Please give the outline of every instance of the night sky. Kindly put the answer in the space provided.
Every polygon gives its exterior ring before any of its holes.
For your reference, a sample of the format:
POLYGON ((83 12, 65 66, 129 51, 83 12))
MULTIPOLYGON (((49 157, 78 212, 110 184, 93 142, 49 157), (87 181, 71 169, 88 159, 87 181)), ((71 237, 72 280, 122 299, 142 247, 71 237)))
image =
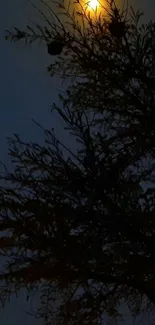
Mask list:
MULTIPOLYGON (((7 164, 9 164, 8 152, 6 138, 14 133, 18 133, 25 141, 33 140, 39 142, 43 140, 42 132, 32 123, 32 118, 36 119, 39 123, 48 128, 55 127, 60 137, 64 137, 63 127, 57 116, 50 114, 50 108, 53 101, 58 101, 58 88, 62 89, 59 79, 55 77, 53 79, 47 74, 46 67, 51 63, 51 59, 47 54, 43 44, 35 44, 30 47, 21 42, 13 43, 4 40, 4 29, 9 29, 14 26, 21 28, 29 24, 28 17, 34 18, 34 14, 31 7, 26 0, 1 0, 0 35, 0 103, 0 159, 7 164)), ((22 293, 18 299, 12 298, 11 303, 0 311, 0 319, 1 325, 19 325, 17 324, 27 325, 27 323, 35 325, 40 325, 39 321, 32 318, 23 311, 28 305, 25 304, 25 295, 22 293)), ((155 19, 155 5, 154 0, 135 1, 135 5, 145 11, 145 18, 150 19, 155 19)), ((66 139, 67 142, 67 134, 66 139)))

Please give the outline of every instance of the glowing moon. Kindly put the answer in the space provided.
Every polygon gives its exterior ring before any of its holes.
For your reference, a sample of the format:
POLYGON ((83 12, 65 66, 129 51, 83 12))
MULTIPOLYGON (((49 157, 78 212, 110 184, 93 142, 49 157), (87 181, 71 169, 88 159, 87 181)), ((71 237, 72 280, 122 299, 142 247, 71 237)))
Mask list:
POLYGON ((98 9, 96 8, 100 5, 99 4, 98 0, 90 0, 88 3, 88 7, 93 10, 98 9))

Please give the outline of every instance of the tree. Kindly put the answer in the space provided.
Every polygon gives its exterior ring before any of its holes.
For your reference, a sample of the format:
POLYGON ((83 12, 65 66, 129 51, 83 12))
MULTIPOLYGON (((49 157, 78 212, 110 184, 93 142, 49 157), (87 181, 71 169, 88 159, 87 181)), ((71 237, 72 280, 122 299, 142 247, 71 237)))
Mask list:
POLYGON ((145 295, 154 305, 155 301, 154 211, 155 207, 155 188, 149 184, 154 184, 154 156, 155 152, 154 105, 155 82, 154 75, 154 43, 155 24, 151 22, 145 25, 140 25, 139 20, 142 14, 133 10, 119 11, 114 1, 108 1, 103 14, 91 16, 78 1, 77 5, 82 9, 78 13, 66 11, 64 6, 58 6, 67 15, 68 24, 59 18, 47 4, 48 8, 57 20, 57 22, 47 20, 44 14, 46 26, 27 26, 26 31, 16 29, 7 32, 6 38, 12 40, 24 39, 27 43, 39 39, 46 43, 50 55, 60 54, 48 69, 51 74, 60 73, 61 77, 72 81, 67 90, 65 96, 60 96, 62 107, 53 105, 71 133, 78 141, 80 147, 72 152, 56 138, 53 132, 45 130, 45 146, 34 143, 24 143, 17 135, 9 140, 12 162, 15 166, 13 172, 9 172, 6 167, 1 179, 3 183, 0 190, 0 229, 3 233, 0 240, 1 253, 9 258, 0 276, 4 286, 0 296, 6 296, 25 287, 29 290, 35 289, 37 284, 41 286, 41 308, 38 312, 45 320, 46 324, 50 323, 53 316, 59 316, 62 324, 88 323, 99 324, 104 312, 117 317, 119 304, 124 300, 134 312, 139 312, 145 295), (61 44, 65 49, 60 53, 61 44))

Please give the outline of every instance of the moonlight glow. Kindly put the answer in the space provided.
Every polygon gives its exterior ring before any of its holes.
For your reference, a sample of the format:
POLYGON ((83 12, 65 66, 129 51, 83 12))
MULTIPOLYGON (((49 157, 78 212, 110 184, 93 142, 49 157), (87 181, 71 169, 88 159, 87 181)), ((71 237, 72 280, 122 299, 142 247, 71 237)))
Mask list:
POLYGON ((98 0, 90 0, 88 3, 88 7, 93 10, 98 9, 96 8, 100 5, 99 4, 98 0))

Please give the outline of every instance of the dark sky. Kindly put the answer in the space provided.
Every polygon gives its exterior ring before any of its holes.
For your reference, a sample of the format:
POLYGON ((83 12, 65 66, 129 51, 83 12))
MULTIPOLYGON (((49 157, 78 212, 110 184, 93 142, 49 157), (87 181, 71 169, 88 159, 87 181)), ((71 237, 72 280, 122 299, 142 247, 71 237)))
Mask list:
MULTIPOLYGON (((0 145, 1 149, 0 154, 0 159, 8 164, 6 137, 11 136, 14 132, 19 134, 26 140, 42 141, 42 132, 35 127, 30 119, 34 118, 43 125, 48 128, 56 127, 61 138, 63 135, 62 126, 56 116, 50 115, 50 107, 53 101, 57 100, 58 91, 57 88, 62 88, 58 78, 51 79, 46 72, 46 67, 50 64, 51 60, 46 53, 46 50, 42 44, 36 44, 30 48, 22 43, 9 43, 4 40, 4 30, 13 26, 22 27, 29 23, 27 17, 34 17, 32 9, 26 0, 1 0, 0 35, 0 47, 1 51, 0 56, 0 145)), ((27 315, 21 310, 26 309, 24 294, 21 294, 18 299, 12 298, 11 303, 0 311, 0 317, 1 325, 19 325, 17 324, 27 325, 27 323, 35 325, 40 323, 27 315)), ((147 0, 139 1, 134 0, 135 5, 145 10, 147 19, 155 17, 155 7, 154 0, 147 0)))
MULTIPOLYGON (((54 78, 54 82, 49 76, 46 71, 46 67, 51 63, 50 57, 46 54, 46 50, 42 44, 36 44, 30 48, 22 43, 11 43, 4 40, 4 30, 13 26, 19 26, 24 27, 28 23, 28 16, 34 18, 31 7, 28 4, 27 0, 1 0, 0 39, 0 47, 1 51, 0 58, 0 142, 0 160, 8 164, 6 136, 11 136, 14 132, 20 134, 23 139, 28 140, 33 140, 38 142, 42 141, 43 137, 42 132, 30 121, 34 118, 45 127, 50 128, 55 127, 61 137, 63 134, 62 126, 56 116, 50 114, 50 109, 52 102, 58 100, 58 88, 62 88, 58 79, 54 78)), ((16 325, 21 324, 23 325, 40 323, 27 315, 22 309, 26 309, 25 299, 25 295, 21 294, 19 299, 13 298, 8 306, 0 311, 0 319, 1 325, 16 325)))
POLYGON ((54 80, 48 75, 46 68, 51 62, 51 58, 47 55, 46 50, 43 44, 35 44, 30 47, 21 42, 13 43, 4 40, 4 30, 13 26, 19 26, 23 27, 30 23, 28 17, 34 18, 34 13, 26 0, 1 0, 4 1, 1 9, 3 14, 0 23, 0 40, 1 44, 0 67, 1 74, 0 103, 1 112, 0 123, 0 143, 1 147, 0 160, 2 159, 6 161, 7 157, 6 136, 10 136, 13 132, 20 133, 22 137, 27 140, 38 140, 38 137, 42 135, 39 129, 35 127, 31 120, 34 118, 43 125, 45 125, 50 128, 54 126, 60 131, 63 127, 58 124, 56 118, 50 115, 50 108, 53 101, 57 100, 58 92, 58 88, 62 88, 58 78, 54 78, 54 80))

